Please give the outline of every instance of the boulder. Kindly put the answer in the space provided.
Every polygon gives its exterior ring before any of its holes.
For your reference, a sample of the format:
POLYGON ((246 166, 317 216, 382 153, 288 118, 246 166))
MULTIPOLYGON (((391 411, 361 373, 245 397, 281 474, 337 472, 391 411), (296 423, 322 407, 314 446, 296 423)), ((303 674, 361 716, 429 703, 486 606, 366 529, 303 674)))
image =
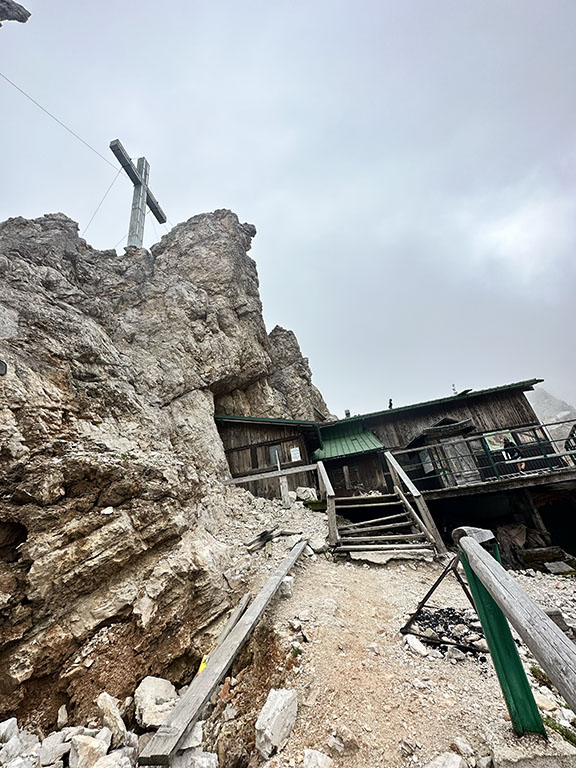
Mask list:
POLYGON ((272 689, 269 694, 256 722, 256 749, 265 760, 272 755, 273 751, 281 749, 294 727, 298 709, 297 695, 295 691, 284 689, 272 689))
POLYGON ((98 761, 102 757, 107 753, 107 746, 105 742, 94 737, 82 735, 72 736, 69 760, 69 768, 92 768, 98 761))
POLYGON ((57 763, 62 757, 70 752, 71 745, 69 741, 64 741, 64 735, 60 732, 56 731, 48 736, 42 741, 39 752, 40 762, 42 766, 48 766, 57 763))
POLYGON ((298 487, 296 490, 296 496, 297 500, 304 501, 316 501, 318 500, 316 488, 304 487, 298 487))
POLYGON ((67 725, 68 721, 68 715, 67 708, 64 703, 58 710, 57 717, 57 728, 60 729, 67 725))
POLYGON ((136 719, 139 725, 144 728, 157 728, 163 724, 177 702, 177 691, 171 682, 163 678, 148 676, 141 681, 134 694, 136 719))
POLYGON ((114 748, 121 746, 125 743, 126 739, 127 730, 118 706, 118 701, 104 691, 98 697, 96 701, 97 706, 100 712, 101 721, 104 726, 110 729, 112 736, 111 746, 114 748))
POLYGON ((18 734, 16 734, 9 739, 2 747, 0 750, 0 765, 5 765, 21 754, 23 746, 20 738, 18 734))
POLYGON ((10 739, 18 734, 18 727, 16 718, 10 718, 0 723, 0 744, 6 744, 10 739))

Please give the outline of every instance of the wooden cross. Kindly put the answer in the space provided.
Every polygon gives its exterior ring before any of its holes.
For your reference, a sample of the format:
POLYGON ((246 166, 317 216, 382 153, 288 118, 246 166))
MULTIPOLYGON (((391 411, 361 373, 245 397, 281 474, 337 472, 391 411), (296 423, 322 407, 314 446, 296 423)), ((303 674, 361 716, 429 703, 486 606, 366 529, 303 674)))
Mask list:
POLYGON ((159 223, 165 223, 167 219, 159 204, 148 188, 148 183, 150 166, 145 157, 138 158, 136 168, 120 141, 117 139, 110 142, 110 148, 124 170, 134 185, 134 189, 127 245, 142 248, 146 210, 147 205, 159 223))

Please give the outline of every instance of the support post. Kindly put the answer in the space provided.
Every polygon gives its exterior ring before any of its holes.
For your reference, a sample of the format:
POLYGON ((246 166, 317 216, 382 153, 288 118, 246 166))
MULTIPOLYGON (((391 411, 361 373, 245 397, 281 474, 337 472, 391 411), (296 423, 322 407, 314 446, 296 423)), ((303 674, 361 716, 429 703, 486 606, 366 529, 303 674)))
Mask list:
MULTIPOLYGON (((505 615, 474 571, 463 548, 460 548, 460 556, 468 581, 478 615, 480 619, 515 732, 520 735, 529 732, 547 735, 505 615)), ((487 540, 485 536, 482 544, 490 546, 492 555, 501 566, 501 560, 498 545, 494 538, 487 540)), ((458 545, 462 540, 457 539, 458 530, 453 533, 458 545)))
POLYGON ((290 508, 291 504, 288 487, 288 481, 286 475, 281 475, 279 478, 280 490, 282 503, 284 508, 290 508))

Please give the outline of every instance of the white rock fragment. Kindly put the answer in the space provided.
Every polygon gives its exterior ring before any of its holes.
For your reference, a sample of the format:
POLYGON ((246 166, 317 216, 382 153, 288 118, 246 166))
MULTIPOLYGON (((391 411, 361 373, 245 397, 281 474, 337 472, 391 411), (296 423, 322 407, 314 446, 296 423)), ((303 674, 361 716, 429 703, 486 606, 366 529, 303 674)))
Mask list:
POLYGON ((438 756, 428 763, 424 768, 468 768, 468 764, 463 757, 453 752, 446 752, 438 756))
POLYGON ((459 661, 466 661, 466 654, 456 647, 454 646, 449 646, 446 652, 446 659, 450 660, 459 661))
POLYGON ((127 729, 120 713, 117 700, 106 692, 102 692, 97 698, 96 703, 100 713, 102 724, 110 730, 112 739, 111 744, 113 748, 121 746, 126 742, 127 729))
POLYGON ((200 747, 203 739, 203 721, 199 721, 194 724, 192 729, 186 734, 180 746, 181 751, 200 747))
POLYGON ((405 637, 405 642, 408 647, 419 656, 424 657, 428 656, 428 649, 424 645, 418 638, 408 633, 405 637))
POLYGON ((0 743, 5 744, 12 738, 18 734, 18 727, 16 718, 10 718, 0 723, 0 743))
POLYGON ((468 741, 464 737, 458 736, 453 739, 451 745, 451 749, 463 757, 467 758, 474 755, 474 750, 468 741))
POLYGON ((537 706, 540 710, 548 712, 552 711, 557 708, 557 705, 550 699, 546 696, 536 691, 534 694, 534 698, 537 706))
POLYGON ((139 725, 144 728, 157 728, 163 724, 177 702, 177 691, 170 681, 162 678, 148 676, 141 681, 134 694, 136 719, 139 725))
POLYGON ((319 751, 310 749, 305 749, 304 752, 303 768, 335 768, 335 764, 331 758, 325 754, 319 751))
POLYGON ((304 487, 298 487, 296 490, 296 499, 302 501, 318 501, 316 488, 304 487))
POLYGON ((70 768, 92 768, 98 761, 102 757, 107 753, 107 746, 105 742, 90 736, 79 735, 72 737, 69 761, 70 768))
POLYGON ((170 768, 219 768, 219 762, 217 754, 202 751, 196 748, 178 752, 172 759, 170 763, 170 768))
POLYGON ((58 710, 57 717, 57 727, 59 730, 66 726, 68 722, 68 715, 67 708, 64 703, 58 710))
POLYGON ((289 598, 293 596, 294 576, 285 576, 280 585, 279 591, 279 595, 284 598, 289 598))
POLYGON ((65 755, 70 751, 71 746, 70 742, 64 742, 64 735, 60 732, 56 731, 45 738, 42 742, 39 751, 40 762, 43 767, 57 763, 65 755))
POLYGON ((11 737, 2 747, 0 750, 0 764, 5 765, 15 758, 19 756, 22 750, 22 746, 23 746, 18 734, 11 737))
POLYGON ((108 754, 103 756, 95 763, 94 768, 132 768, 132 763, 127 755, 123 754, 123 750, 116 750, 108 754))
POLYGON ((297 695, 295 691, 283 689, 272 689, 269 694, 256 722, 256 748, 263 758, 269 758, 275 749, 281 749, 293 729, 298 709, 297 695))

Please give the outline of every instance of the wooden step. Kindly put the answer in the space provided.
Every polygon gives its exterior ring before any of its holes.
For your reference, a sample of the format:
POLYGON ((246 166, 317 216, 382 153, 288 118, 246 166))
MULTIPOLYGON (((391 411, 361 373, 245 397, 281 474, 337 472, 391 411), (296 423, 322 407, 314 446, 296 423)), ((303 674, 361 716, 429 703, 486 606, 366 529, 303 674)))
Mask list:
MULTIPOLYGON (((353 528, 349 529, 344 526, 338 529, 338 533, 349 536, 352 535, 378 532, 383 531, 390 531, 408 526, 418 528, 413 521, 407 520, 409 521, 395 523, 388 525, 378 526, 363 528, 353 528)), ((422 531, 420 535, 425 535, 422 531)))
POLYGON ((363 542, 371 542, 376 543, 390 541, 406 542, 419 540, 423 543, 428 543, 426 539, 422 534, 418 533, 419 534, 389 535, 384 536, 354 537, 343 537, 340 539, 340 543, 347 544, 353 544, 363 542))
POLYGON ((402 551, 403 553, 410 552, 416 552, 421 553, 426 551, 433 553, 434 549, 427 544, 409 544, 403 545, 399 544, 381 545, 383 544, 372 545, 368 544, 360 545, 353 545, 347 544, 343 546, 337 546, 335 552, 337 553, 343 551, 402 551))
POLYGON ((397 494, 393 493, 392 494, 388 494, 369 496, 355 496, 335 497, 334 500, 336 503, 340 501, 350 502, 351 501, 358 501, 359 503, 372 502, 376 503, 384 501, 389 501, 395 499, 397 500, 398 498, 397 494))
POLYGON ((398 500, 393 502, 387 502, 375 504, 364 504, 366 503, 358 504, 336 504, 336 511, 343 509, 352 509, 379 508, 383 507, 394 506, 402 506, 402 501, 398 500))
MULTIPOLYGON (((404 512, 399 514, 358 522, 360 523, 352 523, 341 526, 343 530, 344 529, 351 529, 362 528, 366 526, 374 523, 387 522, 394 520, 408 520, 409 516, 407 512, 404 512)), ((413 521, 410 523, 413 524, 413 521)), ((403 523, 399 523, 400 525, 403 523)))

